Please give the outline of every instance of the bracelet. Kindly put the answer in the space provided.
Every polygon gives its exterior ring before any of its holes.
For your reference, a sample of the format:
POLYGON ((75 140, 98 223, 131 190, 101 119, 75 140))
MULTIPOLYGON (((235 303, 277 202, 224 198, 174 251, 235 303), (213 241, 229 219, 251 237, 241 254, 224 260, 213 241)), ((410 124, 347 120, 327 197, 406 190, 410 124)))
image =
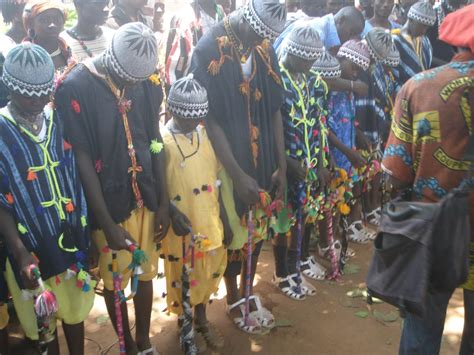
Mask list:
POLYGON ((354 81, 351 80, 350 82, 351 84, 351 92, 355 91, 354 90, 354 81))

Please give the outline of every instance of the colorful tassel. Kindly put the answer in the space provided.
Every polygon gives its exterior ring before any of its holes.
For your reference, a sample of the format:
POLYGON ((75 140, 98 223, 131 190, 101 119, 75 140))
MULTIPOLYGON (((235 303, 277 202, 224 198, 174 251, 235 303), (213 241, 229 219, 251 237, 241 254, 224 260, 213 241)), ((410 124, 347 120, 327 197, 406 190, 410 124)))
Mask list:
POLYGON ((11 193, 7 193, 6 195, 5 193, 5 197, 6 199, 8 204, 12 205, 14 203, 14 199, 12 194, 11 193))
POLYGON ((26 234, 28 231, 26 227, 20 223, 18 223, 17 227, 20 234, 26 234))
POLYGON ((74 206, 72 202, 70 202, 66 204, 66 212, 70 213, 74 212, 75 207, 74 206))
POLYGON ((65 140, 64 139, 63 145, 64 151, 70 150, 72 147, 72 145, 68 142, 65 140))
POLYGON ((151 153, 156 155, 160 153, 163 149, 164 144, 155 139, 153 139, 150 144, 150 148, 149 149, 151 153))
POLYGON ((27 179, 28 181, 32 181, 36 179, 37 179, 37 175, 36 172, 29 170, 28 172, 27 179))
POLYGON ((77 114, 80 114, 81 110, 81 109, 80 105, 78 101, 73 99, 72 101, 71 99, 71 107, 73 111, 77 114))

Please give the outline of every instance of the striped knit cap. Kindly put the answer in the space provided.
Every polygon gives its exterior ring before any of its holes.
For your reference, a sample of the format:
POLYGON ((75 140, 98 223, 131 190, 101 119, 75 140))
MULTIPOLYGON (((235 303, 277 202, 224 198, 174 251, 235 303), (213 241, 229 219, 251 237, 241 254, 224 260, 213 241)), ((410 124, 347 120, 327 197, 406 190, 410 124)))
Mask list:
POLYGON ((328 51, 324 51, 321 57, 315 61, 311 69, 318 72, 323 79, 337 78, 341 77, 342 72, 340 64, 336 57, 332 56, 328 51))
POLYGON ((5 59, 3 66, 3 70, 2 79, 7 88, 12 91, 21 95, 29 97, 40 97, 49 95, 53 92, 54 84, 54 76, 55 68, 50 56, 42 47, 28 42, 24 42, 11 49, 5 59))
POLYGON ((435 25, 437 18, 436 12, 432 6, 429 2, 420 1, 411 6, 407 16, 410 19, 430 27, 435 25))
POLYGON ((287 14, 285 0, 249 0, 247 4, 244 6, 243 15, 244 19, 261 38, 273 40, 280 35, 284 28, 287 14))
POLYGON ((304 23, 300 23, 294 28, 289 35, 286 43, 286 47, 287 53, 289 53, 304 60, 313 61, 321 57, 324 51, 324 47, 322 42, 317 31, 312 27, 304 23))
POLYGON ((189 74, 189 75, 178 80, 171 87, 167 100, 167 106, 170 113, 179 117, 187 119, 204 119, 207 115, 209 110, 208 105, 207 91, 199 82, 194 79, 193 74, 189 74))
POLYGON ((382 61, 386 59, 390 51, 393 44, 392 36, 389 31, 381 28, 373 28, 365 35, 364 39, 367 44, 368 49, 372 59, 376 62, 382 61))
POLYGON ((346 58, 360 67, 365 71, 367 71, 370 65, 371 60, 369 50, 367 44, 360 41, 353 40, 349 40, 342 45, 337 53, 337 57, 342 58, 346 58))
POLYGON ((153 74, 156 69, 158 58, 157 42, 152 30, 138 21, 133 23, 129 23, 119 28, 114 34, 111 42, 104 53, 103 58, 105 66, 110 70, 117 74, 120 78, 129 82, 135 82, 144 81, 153 74))

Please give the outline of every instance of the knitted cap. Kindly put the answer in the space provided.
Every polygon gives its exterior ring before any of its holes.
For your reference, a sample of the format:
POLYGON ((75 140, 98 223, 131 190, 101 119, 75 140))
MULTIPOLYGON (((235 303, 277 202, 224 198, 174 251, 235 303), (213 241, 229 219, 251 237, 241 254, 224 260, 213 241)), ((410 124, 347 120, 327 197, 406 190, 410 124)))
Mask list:
POLYGON ((246 21, 259 36, 263 38, 272 40, 279 36, 282 31, 283 31, 286 20, 287 12, 285 2, 285 0, 249 0, 247 4, 244 7, 243 16, 246 21))
POLYGON ((392 39, 392 44, 389 52, 386 58, 382 60, 381 61, 382 64, 388 66, 393 67, 397 67, 400 63, 400 54, 395 44, 392 39))
POLYGON ((324 51, 321 57, 315 61, 311 69, 318 72, 323 79, 337 78, 341 77, 342 72, 339 61, 327 51, 324 51))
POLYGON ((435 25, 437 19, 436 12, 432 6, 429 2, 420 1, 412 5, 407 15, 409 19, 416 21, 422 24, 430 27, 435 25))
POLYGON ((55 68, 50 56, 42 47, 28 42, 24 42, 11 49, 5 59, 3 69, 2 80, 8 89, 21 95, 31 97, 40 97, 49 95, 53 92, 54 84, 54 76, 55 68))
POLYGON ((369 50, 367 44, 360 41, 353 40, 349 40, 342 45, 337 53, 337 57, 341 58, 345 58, 351 61, 360 67, 365 71, 369 68, 371 60, 369 50))
POLYGON ((143 24, 138 22, 129 23, 119 28, 114 34, 112 40, 104 54, 104 61, 108 69, 112 70, 121 78, 129 82, 137 82, 145 80, 155 71, 158 60, 157 42, 152 30, 143 24))
POLYGON ((289 35, 286 43, 286 47, 287 53, 289 53, 304 60, 313 61, 319 58, 322 54, 324 50, 324 47, 322 42, 317 31, 313 27, 306 25, 303 23, 298 25, 293 29, 289 35))
POLYGON ((178 80, 171 87, 167 100, 167 105, 169 112, 179 117, 189 119, 202 119, 206 117, 209 109, 208 104, 207 91, 198 81, 194 79, 193 74, 189 74, 189 75, 178 80))
POLYGON ((367 44, 371 58, 375 61, 382 61, 387 58, 392 46, 393 42, 391 35, 389 31, 381 28, 373 28, 366 34, 364 39, 367 44))

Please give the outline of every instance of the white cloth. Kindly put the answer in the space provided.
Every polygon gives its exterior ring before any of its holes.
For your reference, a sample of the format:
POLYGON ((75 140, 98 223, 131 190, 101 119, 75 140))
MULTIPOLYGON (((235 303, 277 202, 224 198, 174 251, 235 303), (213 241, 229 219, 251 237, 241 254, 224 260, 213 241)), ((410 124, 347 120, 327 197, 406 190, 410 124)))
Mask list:
MULTIPOLYGON (((112 39, 114 31, 108 27, 102 26, 102 35, 95 39, 87 41, 83 41, 85 46, 90 50, 94 57, 99 55, 103 53, 112 39)), ((81 62, 90 57, 86 50, 84 48, 79 41, 69 35, 68 31, 64 31, 59 35, 66 43, 71 49, 73 57, 79 62, 81 62)))

